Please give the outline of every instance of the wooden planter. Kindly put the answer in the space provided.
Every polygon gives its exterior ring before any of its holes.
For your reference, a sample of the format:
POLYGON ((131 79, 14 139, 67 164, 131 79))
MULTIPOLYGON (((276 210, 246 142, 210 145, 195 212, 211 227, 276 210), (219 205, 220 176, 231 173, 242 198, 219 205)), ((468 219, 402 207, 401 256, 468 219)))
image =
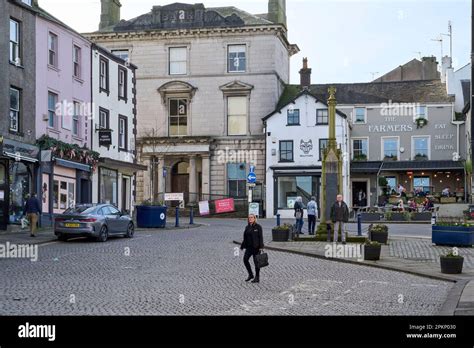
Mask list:
POLYGON ((376 246, 368 245, 364 245, 364 260, 366 260, 375 261, 380 260, 381 248, 381 246, 380 245, 376 246))
POLYGON ((381 214, 377 213, 361 213, 361 221, 364 222, 368 222, 381 221, 381 214))
POLYGON ((383 244, 387 244, 388 240, 388 232, 375 232, 371 231, 373 232, 369 232, 370 240, 373 241, 383 244))
POLYGON ((437 245, 445 245, 463 247, 470 247, 474 245, 474 227, 472 226, 467 227, 463 226, 438 226, 434 225, 432 228, 432 242, 437 245))
POLYGON ((461 274, 462 272, 464 258, 462 257, 449 257, 441 256, 440 259, 441 269, 441 273, 446 274, 461 274))
POLYGON ((289 238, 290 234, 290 233, 289 229, 283 229, 273 228, 272 231, 272 241, 277 242, 287 242, 289 238))

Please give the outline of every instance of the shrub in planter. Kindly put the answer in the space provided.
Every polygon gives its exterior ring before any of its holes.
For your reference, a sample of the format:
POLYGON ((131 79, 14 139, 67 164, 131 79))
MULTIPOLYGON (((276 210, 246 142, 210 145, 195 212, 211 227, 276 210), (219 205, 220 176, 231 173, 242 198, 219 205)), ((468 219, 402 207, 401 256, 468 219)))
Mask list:
POLYGON ((377 242, 383 244, 387 244, 388 238, 388 226, 383 224, 374 224, 370 225, 368 230, 369 234, 369 239, 372 241, 377 242))
POLYGON ((377 242, 373 241, 367 240, 365 244, 364 245, 364 260, 376 261, 380 259, 381 249, 381 244, 377 242))
POLYGON ((441 272, 445 274, 461 274, 462 272, 464 258, 456 253, 454 252, 450 252, 450 253, 444 256, 440 256, 440 258, 441 272))
POLYGON ((272 240, 275 242, 287 242, 290 236, 290 232, 292 228, 292 226, 287 224, 283 224, 285 225, 278 226, 272 229, 272 240))

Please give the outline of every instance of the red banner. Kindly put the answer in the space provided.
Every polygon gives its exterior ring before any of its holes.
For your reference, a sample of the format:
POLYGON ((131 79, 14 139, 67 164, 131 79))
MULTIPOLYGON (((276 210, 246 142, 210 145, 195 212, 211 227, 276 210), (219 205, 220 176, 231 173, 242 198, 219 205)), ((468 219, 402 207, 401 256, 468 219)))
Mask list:
POLYGON ((230 198, 232 199, 227 199, 219 200, 215 201, 215 209, 217 214, 224 213, 234 212, 235 210, 234 199, 230 198))

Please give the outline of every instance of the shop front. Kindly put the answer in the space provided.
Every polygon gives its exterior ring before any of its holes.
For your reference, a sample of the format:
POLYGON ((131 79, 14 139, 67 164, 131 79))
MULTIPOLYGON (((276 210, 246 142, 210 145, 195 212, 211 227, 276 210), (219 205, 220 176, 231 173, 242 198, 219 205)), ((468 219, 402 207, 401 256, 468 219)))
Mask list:
POLYGON ((294 218, 294 207, 297 197, 301 197, 305 208, 313 196, 314 196, 319 205, 321 174, 321 167, 295 167, 293 168, 272 168, 274 181, 273 184, 273 215, 279 214, 283 218, 294 218))
POLYGON ((43 162, 41 169, 41 186, 42 220, 43 226, 51 226, 55 215, 61 214, 66 210, 80 204, 87 204, 91 203, 91 178, 91 166, 63 159, 56 158, 49 162, 43 162))
POLYGON ((8 139, 1 139, 0 145, 1 149, 0 154, 0 229, 6 230, 8 225, 20 225, 23 214, 23 210, 25 202, 29 195, 35 192, 37 186, 34 179, 37 169, 39 149, 35 146, 8 139))
POLYGON ((381 167, 380 171, 380 175, 386 179, 388 195, 398 195, 398 188, 401 184, 408 199, 415 197, 423 197, 427 196, 432 197, 435 203, 445 204, 460 203, 464 203, 467 201, 466 192, 466 180, 465 167, 462 161, 414 161, 410 162, 384 162, 381 167))
POLYGON ((93 176, 93 197, 97 203, 111 204, 116 206, 119 210, 133 214, 135 202, 135 182, 136 172, 142 170, 146 170, 148 167, 132 163, 105 158, 101 158, 96 172, 93 176))

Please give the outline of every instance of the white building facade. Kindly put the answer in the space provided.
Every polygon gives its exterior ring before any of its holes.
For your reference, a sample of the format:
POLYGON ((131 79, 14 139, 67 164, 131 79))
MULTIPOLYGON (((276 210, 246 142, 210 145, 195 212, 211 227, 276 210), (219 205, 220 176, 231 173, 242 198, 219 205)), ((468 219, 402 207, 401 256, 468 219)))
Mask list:
MULTIPOLYGON (((266 218, 272 218, 279 214, 284 218, 291 218, 295 215, 293 208, 296 197, 301 196, 305 206, 314 195, 320 208, 322 165, 322 159, 323 149, 327 146, 329 131, 329 122, 328 106, 325 101, 319 100, 307 90, 303 90, 294 99, 271 114, 264 118, 266 133, 266 218)), ((348 154, 349 124, 345 114, 339 111, 336 114, 336 136, 337 142, 343 154, 348 154)), ((349 193, 350 173, 349 162, 346 155, 343 164, 343 195, 347 197, 349 193)))
POLYGON ((135 147, 136 139, 136 111, 135 66, 116 56, 100 46, 94 44, 92 48, 92 84, 93 106, 92 135, 92 149, 100 154, 99 162, 93 175, 92 190, 93 203, 103 203, 112 204, 122 211, 126 211, 132 214, 134 209, 136 190, 136 172, 147 168, 137 164, 135 147))

